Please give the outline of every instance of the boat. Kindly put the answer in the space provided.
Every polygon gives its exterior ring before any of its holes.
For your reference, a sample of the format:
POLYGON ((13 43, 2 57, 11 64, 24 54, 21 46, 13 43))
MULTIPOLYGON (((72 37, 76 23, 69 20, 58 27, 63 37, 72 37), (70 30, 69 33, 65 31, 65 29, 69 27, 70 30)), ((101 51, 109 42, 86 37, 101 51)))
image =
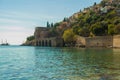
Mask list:
POLYGON ((3 46, 9 46, 9 42, 8 44, 7 39, 5 43, 4 44, 3 39, 0 45, 3 46))
POLYGON ((4 44, 1 44, 1 46, 8 46, 10 44, 6 43, 2 43, 4 44))

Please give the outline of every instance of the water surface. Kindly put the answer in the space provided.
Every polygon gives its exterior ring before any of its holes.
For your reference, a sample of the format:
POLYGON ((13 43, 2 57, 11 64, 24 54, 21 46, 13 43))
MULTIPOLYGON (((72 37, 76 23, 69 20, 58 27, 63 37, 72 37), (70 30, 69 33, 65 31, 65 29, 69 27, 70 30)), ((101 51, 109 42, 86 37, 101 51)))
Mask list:
POLYGON ((15 46, 0 46, 0 80, 120 80, 120 49, 86 49, 68 48, 58 48, 40 47, 33 47, 15 46))

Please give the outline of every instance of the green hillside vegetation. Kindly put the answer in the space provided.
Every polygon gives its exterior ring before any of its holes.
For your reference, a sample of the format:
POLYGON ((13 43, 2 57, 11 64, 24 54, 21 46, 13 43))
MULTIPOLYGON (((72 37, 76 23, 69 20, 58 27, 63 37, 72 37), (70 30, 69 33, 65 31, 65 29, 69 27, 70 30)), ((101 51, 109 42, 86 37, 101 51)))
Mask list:
MULTIPOLYGON (((75 22, 72 23, 71 27, 72 27, 75 34, 78 35, 86 37, 91 36, 97 36, 110 35, 119 34, 120 30, 119 28, 120 26, 120 17, 116 14, 118 14, 116 10, 118 8, 116 7, 112 8, 112 5, 111 8, 111 9, 105 11, 107 12, 102 11, 104 12, 98 10, 96 13, 94 10, 90 10, 85 13, 81 12, 77 18, 76 18, 75 22)), ((103 7, 102 6, 101 3, 99 6, 103 7)))
POLYGON ((71 28, 72 28, 74 33, 77 35, 84 36, 84 37, 95 36, 100 36, 113 35, 120 34, 120 15, 119 15, 120 13, 116 11, 119 9, 120 9, 120 6, 119 5, 114 3, 108 4, 107 2, 103 1, 99 4, 93 4, 95 5, 91 8, 93 9, 87 8, 83 11, 76 14, 78 14, 78 18, 77 16, 74 20, 75 21, 71 23, 71 28))
POLYGON ((75 42, 76 38, 75 36, 91 37, 96 36, 104 36, 120 34, 120 3, 119 5, 120 1, 119 0, 115 0, 112 2, 109 1, 111 0, 102 0, 101 3, 98 4, 94 3, 93 6, 88 7, 81 11, 81 10, 78 12, 72 15, 71 17, 67 18, 65 17, 63 20, 63 21, 55 23, 55 24, 47 22, 47 27, 51 28, 50 29, 50 35, 52 35, 51 37, 53 36, 62 37, 66 43, 68 43, 75 42))
POLYGON ((27 36, 27 41, 31 41, 35 39, 35 37, 33 36, 29 36, 28 38, 27 36))
POLYGON ((96 36, 108 35, 119 34, 117 33, 119 32, 115 31, 118 25, 119 27, 120 23, 120 17, 116 16, 116 14, 117 14, 115 10, 111 10, 107 12, 108 13, 102 14, 96 13, 92 11, 87 12, 86 14, 82 13, 81 14, 76 20, 77 21, 71 24, 73 24, 72 26, 74 33, 78 34, 77 35, 83 36, 87 37, 85 36, 90 36, 91 34, 89 33, 91 33, 96 36))

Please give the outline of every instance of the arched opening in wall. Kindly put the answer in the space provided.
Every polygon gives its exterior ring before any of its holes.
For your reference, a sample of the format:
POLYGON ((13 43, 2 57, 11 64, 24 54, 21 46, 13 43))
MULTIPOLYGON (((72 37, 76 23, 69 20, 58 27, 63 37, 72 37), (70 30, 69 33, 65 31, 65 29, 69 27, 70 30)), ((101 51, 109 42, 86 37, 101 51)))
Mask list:
POLYGON ((51 47, 51 43, 52 44, 50 39, 49 42, 49 47, 51 47))
POLYGON ((41 41, 39 41, 39 46, 41 46, 41 41))
POLYGON ((42 40, 42 46, 44 46, 44 40, 42 40))
POLYGON ((39 45, 37 40, 36 42, 36 46, 38 46, 39 45))
POLYGON ((45 46, 47 46, 47 40, 45 40, 45 46))

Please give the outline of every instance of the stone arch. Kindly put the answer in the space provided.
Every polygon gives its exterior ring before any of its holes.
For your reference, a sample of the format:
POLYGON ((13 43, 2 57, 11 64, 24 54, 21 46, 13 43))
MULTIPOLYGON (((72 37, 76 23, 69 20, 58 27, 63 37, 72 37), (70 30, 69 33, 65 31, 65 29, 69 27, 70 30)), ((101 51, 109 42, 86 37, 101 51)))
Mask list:
POLYGON ((50 40, 49 39, 48 44, 51 48, 52 44, 52 41, 50 40))
POLYGON ((39 44, 37 40, 36 42, 36 46, 40 45, 39 44))
POLYGON ((41 39, 39 42, 39 46, 41 46, 41 39))
POLYGON ((46 39, 45 42, 45 46, 49 45, 48 44, 46 39))
POLYGON ((42 40, 42 46, 44 46, 44 40, 42 40))

